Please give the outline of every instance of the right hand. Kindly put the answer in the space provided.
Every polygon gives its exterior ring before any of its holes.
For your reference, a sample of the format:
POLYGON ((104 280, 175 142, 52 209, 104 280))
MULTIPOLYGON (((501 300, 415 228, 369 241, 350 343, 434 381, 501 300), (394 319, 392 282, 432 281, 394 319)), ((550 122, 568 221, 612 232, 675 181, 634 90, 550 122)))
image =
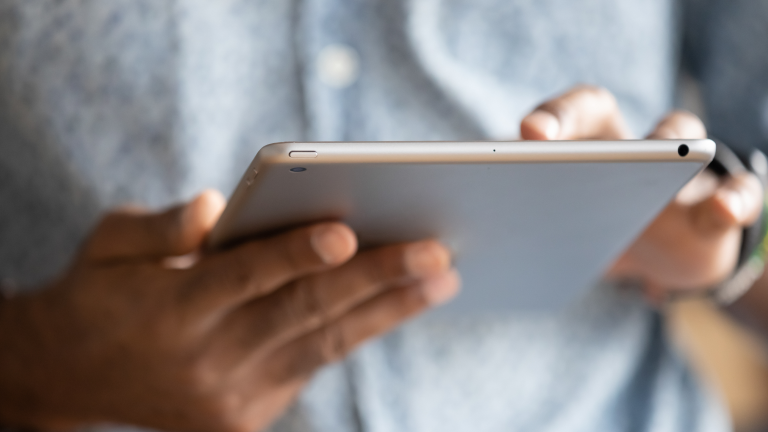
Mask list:
POLYGON ((167 430, 249 432, 267 427, 290 403, 317 368, 341 358, 364 340, 381 334, 428 307, 446 301, 458 291, 459 281, 447 250, 435 241, 394 245, 358 253, 354 232, 341 223, 323 223, 301 228, 263 240, 252 241, 226 251, 204 256, 187 269, 169 268, 166 258, 200 251, 202 243, 224 207, 224 199, 217 193, 207 191, 188 204, 157 214, 124 210, 107 215, 95 230, 69 272, 46 289, 10 299, 0 307, 0 424, 63 429, 98 422, 125 423, 167 430))
MULTIPOLYGON (((637 281, 641 283, 648 300, 659 306, 676 293, 698 291, 703 294, 732 274, 737 263, 743 228, 754 223, 759 216, 763 203, 763 190, 757 177, 748 173, 739 174, 722 182, 705 170, 692 179, 687 185, 645 229, 613 264, 606 275, 608 279, 637 281)), ((616 98, 605 89, 591 86, 578 86, 541 105, 521 122, 521 137, 525 139, 548 140, 621 140, 633 138, 626 126, 616 98)), ((705 126, 695 115, 682 111, 672 111, 658 123, 647 139, 703 139, 707 136, 705 126)))

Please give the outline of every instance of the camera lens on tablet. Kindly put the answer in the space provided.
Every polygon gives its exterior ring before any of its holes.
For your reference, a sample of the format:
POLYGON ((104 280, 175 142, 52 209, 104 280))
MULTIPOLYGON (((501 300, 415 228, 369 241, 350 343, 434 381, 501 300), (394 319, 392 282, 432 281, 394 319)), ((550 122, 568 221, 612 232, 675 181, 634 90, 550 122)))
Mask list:
POLYGON ((689 152, 689 147, 685 144, 681 144, 678 148, 678 153, 681 157, 685 157, 689 152))

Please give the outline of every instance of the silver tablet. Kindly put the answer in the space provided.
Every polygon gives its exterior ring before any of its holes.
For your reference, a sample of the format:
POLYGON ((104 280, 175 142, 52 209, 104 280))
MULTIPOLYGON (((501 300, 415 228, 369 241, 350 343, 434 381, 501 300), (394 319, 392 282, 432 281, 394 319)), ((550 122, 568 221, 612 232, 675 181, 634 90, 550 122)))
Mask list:
POLYGON ((439 238, 452 249, 464 283, 462 293, 443 310, 469 312, 524 310, 534 311, 559 307, 572 301, 600 278, 602 272, 666 205, 684 185, 713 159, 716 144, 709 140, 637 141, 463 142, 295 142, 270 144, 261 149, 247 170, 209 239, 213 247, 224 247, 247 238, 265 236, 298 225, 325 220, 343 220, 356 231, 362 248, 427 238, 439 238))

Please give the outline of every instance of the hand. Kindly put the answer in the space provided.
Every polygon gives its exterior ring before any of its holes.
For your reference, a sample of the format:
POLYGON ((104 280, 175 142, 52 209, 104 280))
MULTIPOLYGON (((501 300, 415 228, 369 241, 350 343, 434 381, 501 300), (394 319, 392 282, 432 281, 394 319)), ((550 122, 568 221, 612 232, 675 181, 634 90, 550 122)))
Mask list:
MULTIPOLYGON (((608 272, 608 277, 641 281, 650 300, 655 303, 663 301, 672 290, 707 290, 731 274, 738 259, 742 228, 751 225, 759 216, 762 205, 762 188, 756 176, 744 172, 721 183, 710 172, 703 172, 689 183, 615 263, 608 272)), ((521 135, 523 139, 540 140, 567 140, 588 139, 615 140, 631 138, 614 97, 607 90, 581 85, 540 106, 521 122, 521 135)), ((674 111, 659 122, 649 139, 689 139, 706 138, 706 131, 701 121, 690 112, 674 111)))
POLYGON ((46 290, 13 298, 0 308, 0 424, 49 428, 67 428, 95 422, 125 423, 167 430, 249 432, 266 427, 280 414, 319 367, 343 357, 364 340, 379 335, 428 307, 443 302, 456 293, 459 283, 447 250, 434 240, 389 246, 356 254, 356 239, 352 231, 341 223, 324 223, 301 228, 263 240, 248 242, 230 250, 204 256, 187 268, 170 268, 168 258, 197 252, 225 205, 222 196, 207 191, 188 204, 157 214, 123 210, 104 217, 68 273, 46 290))

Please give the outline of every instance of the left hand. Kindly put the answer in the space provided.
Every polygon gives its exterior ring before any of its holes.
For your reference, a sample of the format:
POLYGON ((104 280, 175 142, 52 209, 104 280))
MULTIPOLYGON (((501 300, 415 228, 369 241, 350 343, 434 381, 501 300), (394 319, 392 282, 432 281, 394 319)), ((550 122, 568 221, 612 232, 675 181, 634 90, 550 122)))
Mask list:
MULTIPOLYGON (((762 206, 762 186, 753 174, 743 173, 722 182, 706 170, 689 182, 684 188, 613 265, 606 276, 613 279, 633 279, 641 282, 649 299, 658 305, 674 290, 705 290, 726 279, 734 270, 738 257, 743 227, 751 225, 759 216, 762 206)), ((521 138, 528 140, 616 140, 632 138, 626 126, 614 96, 605 89, 588 86, 579 86, 541 105, 521 121, 521 138)), ((706 128, 694 114, 676 110, 663 118, 647 139, 693 139, 706 138, 706 128)))

